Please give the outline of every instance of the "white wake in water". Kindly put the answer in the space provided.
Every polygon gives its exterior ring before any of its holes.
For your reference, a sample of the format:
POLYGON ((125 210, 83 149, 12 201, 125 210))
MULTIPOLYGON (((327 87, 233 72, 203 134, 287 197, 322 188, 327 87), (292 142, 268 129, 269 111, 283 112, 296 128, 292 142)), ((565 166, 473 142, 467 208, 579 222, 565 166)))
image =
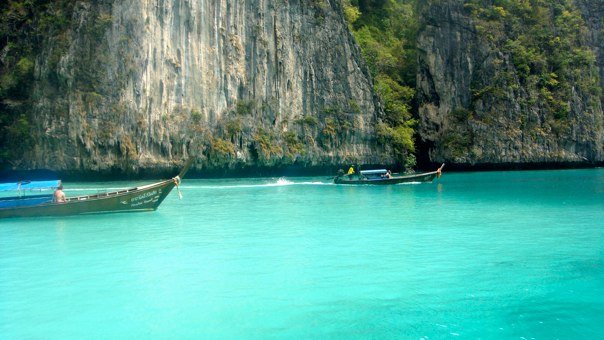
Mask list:
POLYGON ((333 185, 333 183, 328 183, 316 181, 295 182, 282 177, 273 182, 253 184, 235 184, 213 185, 206 185, 202 184, 198 185, 181 185, 181 189, 231 189, 252 188, 275 187, 293 186, 302 185, 333 185))
MULTIPOLYGON (((237 184, 226 184, 216 185, 199 183, 201 184, 187 184, 186 179, 184 184, 180 185, 180 189, 188 190, 189 189, 200 189, 204 190, 211 189, 232 189, 273 187, 296 186, 329 186, 336 185, 332 182, 311 181, 295 182, 283 177, 282 177, 274 181, 263 183, 237 184)), ((67 188, 64 190, 67 192, 83 192, 100 193, 124 190, 132 188, 137 186, 129 186, 125 187, 113 187, 67 188)), ((423 184, 420 182, 409 182, 405 183, 400 183, 396 185, 416 185, 423 184)), ((354 186, 366 186, 364 185, 351 185, 354 186)))
MULTIPOLYGON (((310 181, 296 182, 283 177, 276 180, 269 181, 262 183, 231 184, 227 183, 214 185, 209 183, 189 184, 187 180, 179 187, 182 189, 229 189, 251 188, 274 187, 295 186, 306 185, 316 186, 327 185, 334 185, 333 182, 310 181)), ((107 187, 79 187, 71 188, 67 187, 64 191, 68 193, 70 192, 103 193, 124 190, 136 187, 138 185, 134 185, 130 186, 118 187, 113 186, 107 187)))

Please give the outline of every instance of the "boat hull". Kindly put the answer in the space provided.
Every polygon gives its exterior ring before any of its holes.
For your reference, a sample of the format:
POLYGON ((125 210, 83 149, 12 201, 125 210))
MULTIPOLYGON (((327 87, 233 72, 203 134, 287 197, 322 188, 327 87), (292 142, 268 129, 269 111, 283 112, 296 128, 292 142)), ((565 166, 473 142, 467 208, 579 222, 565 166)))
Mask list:
POLYGON ((364 179, 357 176, 351 176, 347 175, 339 176, 334 179, 334 184, 361 185, 390 185, 403 183, 422 182, 431 182, 438 176, 438 171, 435 171, 427 173, 417 174, 401 176, 395 176, 390 178, 372 179, 364 179))
POLYGON ((57 216, 121 212, 152 211, 157 209, 162 202, 176 185, 179 179, 176 178, 144 186, 118 191, 92 195, 74 197, 70 198, 64 203, 56 203, 52 202, 43 204, 23 207, 0 209, 0 218, 15 217, 57 216))

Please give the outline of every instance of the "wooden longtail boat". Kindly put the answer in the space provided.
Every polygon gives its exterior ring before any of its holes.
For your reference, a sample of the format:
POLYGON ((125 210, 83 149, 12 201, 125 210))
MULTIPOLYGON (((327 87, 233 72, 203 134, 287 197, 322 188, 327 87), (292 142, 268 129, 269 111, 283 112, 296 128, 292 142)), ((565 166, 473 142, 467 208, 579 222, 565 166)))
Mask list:
POLYGON ((417 182, 431 182, 436 178, 441 176, 444 165, 443 163, 441 167, 434 171, 430 172, 404 175, 391 175, 386 169, 359 171, 361 173, 345 174, 334 177, 334 184, 346 184, 363 185, 367 184, 372 185, 384 185, 417 182))
MULTIPOLYGON (((66 198, 66 202, 58 203, 53 201, 53 194, 39 195, 24 195, 0 198, 0 218, 15 217, 56 216, 103 213, 120 212, 152 211, 157 209, 173 188, 177 187, 190 166, 191 162, 187 162, 181 173, 170 179, 147 185, 117 191, 66 198)), ((61 180, 40 182, 26 181, 16 183, 0 184, 0 189, 8 190, 16 188, 20 192, 50 189, 54 190, 61 184, 61 180)))

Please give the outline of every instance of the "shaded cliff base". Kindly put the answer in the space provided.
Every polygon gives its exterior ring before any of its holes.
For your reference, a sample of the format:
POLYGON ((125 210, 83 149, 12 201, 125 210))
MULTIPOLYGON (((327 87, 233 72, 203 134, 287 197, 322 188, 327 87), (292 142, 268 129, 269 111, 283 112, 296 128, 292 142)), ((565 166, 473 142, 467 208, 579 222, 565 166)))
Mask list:
POLYGON ((494 162, 459 163, 448 161, 437 162, 430 160, 430 149, 434 147, 432 143, 420 140, 416 140, 416 144, 418 149, 417 164, 417 169, 429 170, 439 166, 445 162, 445 172, 456 171, 460 172, 477 171, 502 171, 525 170, 548 170, 571 169, 582 169, 589 168, 604 167, 604 161, 591 161, 587 160, 578 162, 570 161, 560 161, 550 160, 546 162, 504 162, 492 163, 494 162))
POLYGON ((537 162, 533 163, 495 163, 473 164, 463 164, 447 163, 445 167, 445 171, 465 172, 474 171, 502 171, 525 170, 549 170, 572 169, 584 169, 589 168, 604 167, 604 162, 550 162, 546 163, 542 162, 537 162))
MULTIPOLYGON (((237 178, 276 177, 304 177, 323 176, 332 177, 336 175, 340 169, 347 171, 350 166, 353 165, 357 168, 357 164, 344 164, 340 166, 332 165, 328 166, 306 165, 294 165, 267 167, 214 168, 210 169, 192 166, 184 177, 187 179, 237 178)), ((59 171, 55 173, 64 181, 105 181, 128 180, 150 180, 170 178, 177 175, 181 169, 180 167, 158 167, 154 168, 141 169, 137 171, 125 172, 121 169, 116 168, 106 171, 59 171)), ((388 166, 373 164, 362 164, 361 169, 387 168, 397 171, 401 170, 395 166, 388 166)))
MULTIPOLYGON (((215 169, 191 168, 184 178, 188 179, 237 178, 274 177, 308 177, 319 176, 334 177, 340 169, 347 171, 351 164, 343 164, 339 166, 314 166, 294 165, 271 167, 253 167, 230 169, 215 169)), ((182 170, 178 167, 159 167, 139 170, 135 172, 126 172, 117 168, 109 171, 99 172, 65 171, 60 171, 56 174, 64 181, 109 181, 132 180, 153 180, 170 178, 178 174, 182 170)), ((444 172, 496 171, 525 170, 545 170, 576 169, 604 167, 604 162, 596 163, 563 162, 553 163, 512 163, 490 164, 458 164, 445 162, 444 172)), ((361 169, 387 168, 397 172, 401 171, 400 167, 394 165, 366 164, 360 164, 361 169)), ((443 163, 424 163, 417 168, 416 172, 433 171, 443 163)))

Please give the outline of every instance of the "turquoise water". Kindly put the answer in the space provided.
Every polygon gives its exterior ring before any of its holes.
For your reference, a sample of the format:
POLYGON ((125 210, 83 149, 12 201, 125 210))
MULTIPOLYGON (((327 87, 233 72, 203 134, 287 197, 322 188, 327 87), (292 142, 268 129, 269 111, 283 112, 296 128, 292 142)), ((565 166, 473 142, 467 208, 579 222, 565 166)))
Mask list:
MULTIPOLYGON (((174 191, 156 212, 51 218, 0 220, 0 337, 4 339, 131 338, 438 338, 604 338, 604 169, 585 170, 465 173, 445 173, 439 182, 381 187, 332 186, 326 178, 303 178, 220 180, 183 180, 181 201, 174 191)), ((67 195, 104 188, 124 187, 124 183, 67 183, 67 195)))

